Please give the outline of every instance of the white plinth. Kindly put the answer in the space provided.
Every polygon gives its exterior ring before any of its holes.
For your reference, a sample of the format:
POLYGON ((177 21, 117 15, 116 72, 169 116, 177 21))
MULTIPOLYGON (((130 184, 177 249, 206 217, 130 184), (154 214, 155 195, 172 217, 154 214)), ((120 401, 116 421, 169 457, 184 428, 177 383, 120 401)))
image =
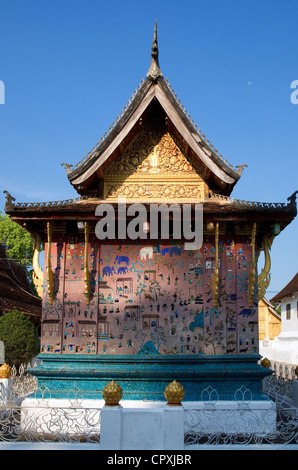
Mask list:
POLYGON ((163 404, 156 407, 148 407, 128 408, 120 406, 116 407, 104 407, 101 416, 101 448, 109 450, 119 450, 123 449, 128 450, 180 450, 184 449, 184 411, 183 406, 174 407, 163 404))

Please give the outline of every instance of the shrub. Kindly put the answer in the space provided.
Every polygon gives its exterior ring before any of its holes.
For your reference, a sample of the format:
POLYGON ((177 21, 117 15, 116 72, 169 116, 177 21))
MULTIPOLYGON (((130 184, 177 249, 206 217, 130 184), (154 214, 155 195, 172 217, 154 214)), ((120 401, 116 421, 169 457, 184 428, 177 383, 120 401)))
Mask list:
POLYGON ((11 366, 14 365, 18 366, 23 363, 31 361, 34 356, 39 353, 38 336, 34 326, 25 315, 15 310, 12 311, 7 313, 0 317, 0 340, 4 342, 5 352, 5 362, 11 366))

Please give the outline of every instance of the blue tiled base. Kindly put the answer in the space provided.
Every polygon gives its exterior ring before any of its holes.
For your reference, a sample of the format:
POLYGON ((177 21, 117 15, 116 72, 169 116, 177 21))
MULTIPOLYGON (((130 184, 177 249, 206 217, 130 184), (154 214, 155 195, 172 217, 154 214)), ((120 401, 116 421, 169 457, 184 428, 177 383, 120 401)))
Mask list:
POLYGON ((102 399, 102 390, 111 380, 115 380, 123 388, 123 400, 165 400, 164 395, 165 387, 175 379, 182 384, 185 390, 185 396, 184 401, 208 401, 208 395, 205 390, 211 387, 216 390, 209 399, 214 400, 240 400, 244 399, 263 400, 267 399, 262 390, 262 379, 273 372, 258 365, 260 355, 184 356, 164 356, 160 355, 138 356, 75 355, 63 355, 41 354, 37 357, 42 361, 41 365, 29 371, 38 378, 38 388, 47 387, 51 392, 51 397, 67 398, 75 395, 84 398, 95 398, 102 399), (244 398, 240 390, 244 391, 248 389, 244 398))

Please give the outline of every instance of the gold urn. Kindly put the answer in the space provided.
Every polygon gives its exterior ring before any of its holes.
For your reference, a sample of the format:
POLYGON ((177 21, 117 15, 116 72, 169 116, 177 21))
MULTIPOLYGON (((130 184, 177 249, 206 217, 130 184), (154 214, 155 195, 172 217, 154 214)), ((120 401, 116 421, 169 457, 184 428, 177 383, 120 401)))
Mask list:
POLYGON ((270 360, 267 358, 263 358, 265 359, 262 359, 260 363, 262 367, 266 368, 270 368, 271 364, 270 360))
POLYGON ((175 380, 172 382, 165 388, 164 395, 167 401, 167 405, 174 406, 181 406, 181 403, 184 397, 185 393, 183 386, 178 382, 175 380))
POLYGON ((107 406, 118 406, 123 394, 123 392, 121 386, 113 380, 110 382, 104 387, 102 392, 106 407, 107 406))
POLYGON ((5 363, 0 368, 0 378, 5 379, 10 378, 12 369, 9 365, 5 363))

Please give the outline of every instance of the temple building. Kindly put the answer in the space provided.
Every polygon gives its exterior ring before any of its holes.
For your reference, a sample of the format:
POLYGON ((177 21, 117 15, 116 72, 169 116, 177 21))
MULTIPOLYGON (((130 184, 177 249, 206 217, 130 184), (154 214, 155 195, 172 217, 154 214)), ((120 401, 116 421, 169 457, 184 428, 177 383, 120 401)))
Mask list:
POLYGON ((128 104, 96 146, 76 165, 64 163, 69 182, 78 193, 77 199, 39 203, 19 203, 8 193, 5 209, 12 219, 26 228, 35 238, 34 280, 42 302, 41 366, 33 370, 40 382, 54 389, 77 385, 89 391, 99 390, 113 378, 120 383, 126 398, 160 399, 168 382, 177 379, 185 387, 185 400, 200 399, 202 391, 211 383, 223 399, 230 399, 244 383, 256 397, 262 397, 261 380, 269 371, 259 365, 258 301, 263 298, 270 279, 270 251, 273 240, 296 216, 296 192, 284 203, 263 203, 232 199, 231 194, 246 165, 232 167, 212 145, 190 117, 161 71, 158 56, 157 30, 155 25, 150 66, 146 77, 136 89, 128 104), (44 268, 39 267, 38 258, 41 242, 45 245, 44 268), (257 261, 261 250, 265 255, 264 267, 257 273, 257 261), (201 240, 192 241, 191 236, 200 232, 201 240), (152 222, 152 214, 160 216, 152 222))

